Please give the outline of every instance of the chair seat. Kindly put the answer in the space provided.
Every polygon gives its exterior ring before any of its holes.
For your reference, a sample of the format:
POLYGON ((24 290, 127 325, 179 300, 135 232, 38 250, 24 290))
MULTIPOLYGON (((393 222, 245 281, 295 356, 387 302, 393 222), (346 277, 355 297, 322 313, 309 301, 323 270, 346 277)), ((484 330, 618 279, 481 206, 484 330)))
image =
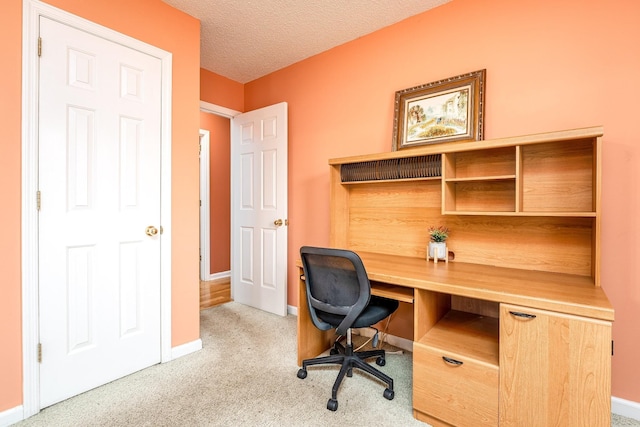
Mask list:
MULTIPOLYGON (((373 325, 386 318, 396 310, 399 305, 398 301, 376 296, 371 296, 368 306, 364 310, 357 318, 351 327, 354 328, 361 328, 373 325)), ((316 310, 316 312, 319 318, 335 327, 339 325, 346 316, 343 316, 316 310)))

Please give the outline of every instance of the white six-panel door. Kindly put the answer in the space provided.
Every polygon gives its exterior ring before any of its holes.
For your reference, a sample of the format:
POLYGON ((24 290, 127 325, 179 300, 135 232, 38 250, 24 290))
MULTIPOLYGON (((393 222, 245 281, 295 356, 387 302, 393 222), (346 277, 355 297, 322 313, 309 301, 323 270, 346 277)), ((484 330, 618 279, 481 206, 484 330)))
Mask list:
POLYGON ((231 255, 232 287, 234 300, 241 303, 283 316, 287 314, 287 286, 286 282, 287 256, 287 150, 288 139, 287 118, 287 103, 281 103, 238 115, 232 119, 231 151, 232 187, 231 204, 232 208, 231 255))
POLYGON ((44 407, 149 366, 160 362, 160 150, 161 64, 159 59, 41 16, 40 27, 43 48, 40 60, 39 111, 39 188, 40 194, 39 229, 39 327, 42 356, 40 368, 40 406, 44 407))

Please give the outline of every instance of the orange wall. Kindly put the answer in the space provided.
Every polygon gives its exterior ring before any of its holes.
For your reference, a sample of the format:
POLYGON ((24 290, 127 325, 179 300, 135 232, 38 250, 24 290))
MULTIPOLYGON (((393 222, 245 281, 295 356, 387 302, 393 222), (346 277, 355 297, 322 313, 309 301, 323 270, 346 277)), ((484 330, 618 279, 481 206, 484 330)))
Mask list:
MULTIPOLYGON (((328 158, 390 150, 394 91, 486 67, 487 71, 486 139, 601 124, 605 126, 603 178, 603 286, 617 311, 614 332, 616 351, 613 361, 613 396, 640 402, 640 372, 634 364, 640 357, 640 337, 634 316, 640 310, 640 264, 636 263, 640 225, 638 190, 640 163, 640 142, 633 132, 635 101, 640 98, 640 87, 634 77, 640 74, 640 58, 635 45, 640 38, 640 29, 633 20, 640 15, 640 3, 622 0, 548 2, 496 0, 458 0, 306 60, 243 86, 215 74, 199 99, 243 112, 281 101, 289 102, 289 264, 293 266, 301 244, 328 244, 328 158), (244 91, 244 102, 238 101, 238 91, 244 91)), ((198 339, 197 246, 197 194, 198 64, 197 21, 156 0, 51 0, 50 3, 174 53, 173 85, 173 346, 198 339)), ((5 226, 0 244, 3 278, 0 282, 0 412, 22 403, 20 292, 20 187, 3 186, 0 192, 5 207, 0 212, 0 222, 5 226)), ((0 181, 20 182, 20 146, 21 0, 4 0, 0 17, 0 43, 6 65, 0 69, 0 122, 4 139, 0 159, 0 181)), ((297 306, 295 271, 289 269, 289 303, 297 306)))
POLYGON ((200 128, 210 131, 209 157, 210 163, 209 167, 210 173, 210 273, 226 272, 230 270, 230 232, 231 228, 230 219, 230 119, 212 114, 200 112, 200 128))
POLYGON ((21 348, 22 344, 21 315, 21 258, 20 254, 21 242, 21 191, 20 187, 21 177, 21 56, 22 37, 21 32, 22 0, 5 0, 0 15, 0 50, 3 54, 4 67, 0 67, 0 128, 2 132, 3 141, 0 145, 0 182, 14 184, 0 186, 0 198, 3 206, 0 210, 0 224, 2 224, 2 236, 0 240, 0 269, 2 276, 0 283, 0 412, 21 404, 22 398, 21 348))
MULTIPOLYGON (((637 319, 640 308, 640 264, 637 260, 640 249, 640 142, 635 124, 640 96, 640 58, 638 54, 640 2, 625 0, 567 0, 559 2, 532 0, 456 0, 435 9, 300 62, 245 85, 245 107, 246 111, 283 101, 289 104, 289 265, 294 266, 299 247, 305 244, 328 245, 329 223, 329 182, 327 158, 390 151, 395 91, 480 69, 487 68, 485 139, 599 125, 604 125, 603 174, 602 285, 617 311, 613 331, 615 342, 612 385, 614 396, 638 402, 640 398, 640 330, 637 319)), ((295 268, 289 268, 289 304, 297 305, 295 268)))
POLYGON ((234 110, 244 112, 244 85, 232 80, 214 73, 205 69, 200 69, 200 100, 228 108, 234 110))
MULTIPOLYGON (((176 10, 159 0, 47 0, 50 4, 173 53, 172 166, 172 347, 199 339, 198 229, 198 205, 199 189, 198 162, 200 26, 198 20, 176 10)), ((3 226, 0 250, 2 277, 0 286, 0 412, 22 404, 21 300, 20 215, 21 191, 20 187, 21 175, 21 133, 20 129, 21 91, 22 0, 3 0, 0 15, 0 45, 5 65, 0 70, 0 127, 3 137, 0 159, 0 182, 14 184, 1 186, 0 195, 4 207, 0 211, 0 222, 3 226)))

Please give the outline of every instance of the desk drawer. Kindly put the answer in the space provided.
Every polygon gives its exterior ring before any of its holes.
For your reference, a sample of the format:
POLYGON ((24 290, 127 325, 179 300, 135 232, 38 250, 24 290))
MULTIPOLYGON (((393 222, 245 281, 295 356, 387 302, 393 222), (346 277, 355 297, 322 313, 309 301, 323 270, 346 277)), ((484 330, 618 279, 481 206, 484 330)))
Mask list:
POLYGON ((445 351, 415 342, 414 346, 413 363, 413 405, 414 409, 438 420, 457 426, 470 426, 489 425, 496 426, 498 422, 498 406, 499 372, 498 368, 466 357, 448 354, 445 351), (462 364, 448 363, 443 360, 443 356, 452 359, 462 364))

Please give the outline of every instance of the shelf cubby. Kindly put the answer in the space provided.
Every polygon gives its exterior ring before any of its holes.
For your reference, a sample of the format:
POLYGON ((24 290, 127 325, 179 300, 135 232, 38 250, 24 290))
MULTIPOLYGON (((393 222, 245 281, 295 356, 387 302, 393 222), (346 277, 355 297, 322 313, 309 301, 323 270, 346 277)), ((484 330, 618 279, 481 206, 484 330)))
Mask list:
POLYGON ((521 177, 522 201, 521 212, 533 212, 541 214, 569 213, 594 213, 596 203, 595 199, 594 184, 595 145, 593 139, 573 140, 568 143, 554 142, 531 145, 521 147, 522 167, 521 177))
POLYGON ((515 176, 516 172, 516 150, 514 146, 490 149, 448 153, 444 154, 445 172, 443 177, 447 180, 478 179, 491 179, 492 177, 507 176, 515 176))
POLYGON ((477 361, 492 366, 499 367, 499 319, 462 311, 451 310, 439 321, 417 342, 428 347, 439 349, 452 356, 458 356, 477 361))
POLYGON ((495 177, 482 179, 448 180, 444 183, 444 194, 443 213, 470 213, 486 214, 490 212, 515 213, 515 196, 516 190, 515 177, 495 177))

